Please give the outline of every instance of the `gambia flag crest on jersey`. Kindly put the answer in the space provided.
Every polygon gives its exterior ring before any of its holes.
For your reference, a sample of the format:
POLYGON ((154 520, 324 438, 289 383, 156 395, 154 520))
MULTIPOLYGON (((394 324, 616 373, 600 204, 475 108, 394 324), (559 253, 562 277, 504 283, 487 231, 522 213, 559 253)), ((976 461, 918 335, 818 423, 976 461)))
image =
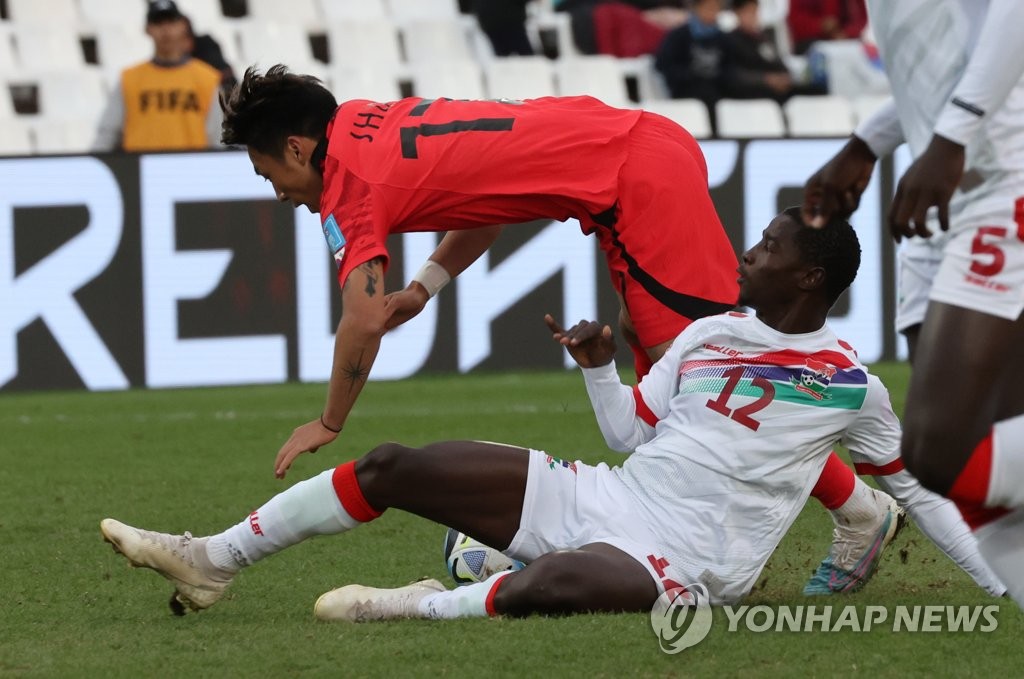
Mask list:
POLYGON ((817 400, 830 399, 831 395, 826 392, 837 370, 823 362, 811 358, 807 358, 803 369, 799 377, 790 377, 791 382, 796 390, 806 394, 817 400))

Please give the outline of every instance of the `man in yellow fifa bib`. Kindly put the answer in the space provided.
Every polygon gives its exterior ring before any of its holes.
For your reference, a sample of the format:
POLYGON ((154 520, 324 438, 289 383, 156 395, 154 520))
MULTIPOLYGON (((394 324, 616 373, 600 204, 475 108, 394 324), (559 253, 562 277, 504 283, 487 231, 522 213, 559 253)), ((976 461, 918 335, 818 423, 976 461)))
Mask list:
POLYGON ((191 57, 189 52, 191 44, 187 19, 172 0, 157 0, 148 4, 146 32, 154 41, 155 51, 152 59, 124 70, 102 117, 93 147, 95 151, 109 151, 117 149, 128 151, 190 150, 220 147, 222 113, 217 100, 222 73, 207 64, 191 57))

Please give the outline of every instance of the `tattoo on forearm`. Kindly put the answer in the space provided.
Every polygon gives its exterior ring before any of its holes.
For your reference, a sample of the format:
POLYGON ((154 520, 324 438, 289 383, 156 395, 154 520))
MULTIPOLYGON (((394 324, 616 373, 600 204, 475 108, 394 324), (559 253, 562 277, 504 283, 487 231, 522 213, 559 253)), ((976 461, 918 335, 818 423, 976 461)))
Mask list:
POLYGON ((360 264, 360 268, 366 276, 367 280, 365 290, 366 294, 370 297, 374 296, 376 292, 379 277, 372 263, 360 264))
POLYGON ((365 382, 369 374, 370 366, 363 363, 364 352, 362 350, 358 359, 354 362, 349 362, 343 369, 345 376, 349 383, 349 393, 358 385, 365 382))

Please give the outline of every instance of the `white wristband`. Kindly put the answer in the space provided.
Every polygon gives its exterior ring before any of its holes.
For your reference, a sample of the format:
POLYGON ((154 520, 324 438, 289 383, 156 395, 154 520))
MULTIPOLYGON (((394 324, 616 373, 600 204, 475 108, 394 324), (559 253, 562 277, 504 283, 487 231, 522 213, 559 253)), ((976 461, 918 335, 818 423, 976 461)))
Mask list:
POLYGON ((427 290, 429 297, 433 298, 451 279, 450 276, 443 266, 432 260, 427 260, 419 270, 413 277, 412 280, 420 283, 427 290))

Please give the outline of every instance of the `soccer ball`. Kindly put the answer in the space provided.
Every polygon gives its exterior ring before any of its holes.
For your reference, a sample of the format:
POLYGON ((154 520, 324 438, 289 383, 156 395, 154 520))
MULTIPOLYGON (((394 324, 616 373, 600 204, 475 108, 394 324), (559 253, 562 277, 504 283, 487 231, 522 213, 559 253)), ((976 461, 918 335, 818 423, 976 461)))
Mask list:
POLYGON ((512 559, 500 552, 450 527, 446 532, 444 544, 444 557, 448 571, 457 586, 480 582, 484 581, 496 573, 507 570, 518 570, 524 567, 523 563, 512 559))

